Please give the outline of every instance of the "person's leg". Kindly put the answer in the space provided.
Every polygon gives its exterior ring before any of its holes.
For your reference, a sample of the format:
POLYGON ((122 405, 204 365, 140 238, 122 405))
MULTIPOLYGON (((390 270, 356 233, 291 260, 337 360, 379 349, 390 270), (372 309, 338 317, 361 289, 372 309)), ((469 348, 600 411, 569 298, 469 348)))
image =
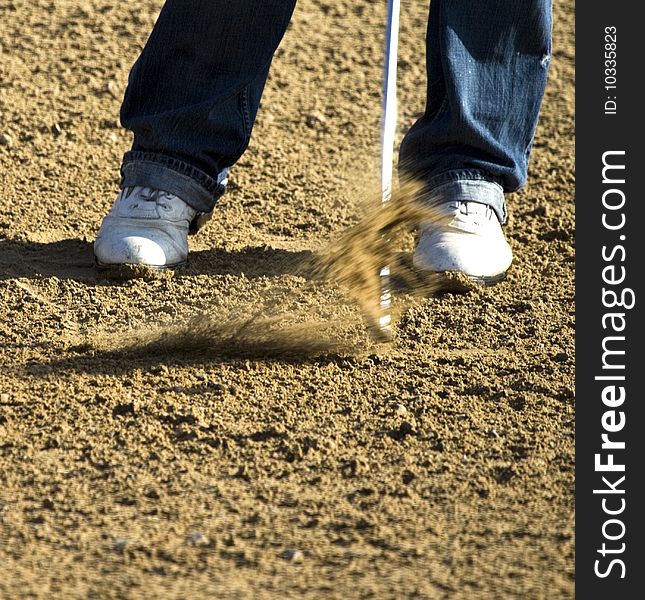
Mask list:
POLYGON ((452 213, 460 215, 457 220, 468 220, 468 211, 478 223, 487 222, 482 241, 471 235, 431 241, 423 230, 415 261, 428 270, 458 270, 493 281, 504 273, 510 262, 510 249, 505 248, 499 224, 507 220, 504 193, 518 190, 526 181, 529 155, 546 82, 551 50, 551 0, 477 0, 458 2, 450 0, 432 0, 427 35, 427 67, 428 81, 426 112, 406 135, 401 148, 400 171, 403 176, 422 180, 427 186, 427 202, 444 205, 447 219, 452 213), (480 263, 489 259, 480 246, 490 242, 493 254, 502 255, 490 272, 479 264, 470 269, 463 261, 480 263), (461 240, 467 247, 461 257, 431 256, 437 241, 443 254, 461 240), (487 223, 492 210, 498 222, 487 223))
POLYGON ((289 23, 296 0, 167 0, 145 47, 132 69, 121 111, 121 123, 135 134, 131 150, 125 154, 121 169, 121 192, 111 213, 104 222, 95 245, 95 253, 100 264, 142 263, 157 266, 169 266, 185 262, 187 252, 186 229, 200 214, 209 213, 225 189, 228 170, 240 157, 247 147, 273 55, 289 23))

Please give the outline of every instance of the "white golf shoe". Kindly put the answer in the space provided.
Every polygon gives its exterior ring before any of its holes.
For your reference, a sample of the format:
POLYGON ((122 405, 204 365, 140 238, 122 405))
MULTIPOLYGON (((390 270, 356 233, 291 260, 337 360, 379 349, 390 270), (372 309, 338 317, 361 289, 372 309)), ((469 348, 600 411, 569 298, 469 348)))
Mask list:
POLYGON ((503 279, 512 261, 512 251, 504 236, 501 225, 494 211, 488 205, 470 201, 458 201, 436 205, 436 219, 422 223, 419 229, 419 241, 413 256, 413 264, 418 270, 435 273, 460 273, 483 285, 493 285, 503 279))
POLYGON ((178 267, 186 263, 188 255, 188 236, 190 224, 196 216, 197 212, 176 195, 147 187, 138 186, 123 189, 117 197, 111 210, 102 222, 94 244, 94 253, 97 265, 103 268, 117 267, 127 265, 140 265, 157 269, 178 267))

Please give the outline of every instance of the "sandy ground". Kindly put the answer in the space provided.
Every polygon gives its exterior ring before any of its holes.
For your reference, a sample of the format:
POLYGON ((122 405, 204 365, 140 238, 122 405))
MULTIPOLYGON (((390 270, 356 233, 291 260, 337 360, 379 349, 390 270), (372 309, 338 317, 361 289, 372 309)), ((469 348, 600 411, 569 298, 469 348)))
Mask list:
MULTIPOLYGON (((189 269, 172 277, 116 282, 101 277, 92 267, 91 241, 117 190, 119 161, 131 138, 116 123, 129 68, 154 22, 162 0, 6 0, 0 8, 0 598, 569 598, 573 596, 574 404, 573 1, 557 0, 551 77, 534 149, 529 186, 509 198, 511 219, 506 231, 516 257, 507 281, 492 289, 419 300, 399 299, 402 314, 392 348, 371 346, 354 307, 336 287, 307 279, 298 266, 357 220, 360 191, 377 177, 384 2, 302 0, 276 58, 250 149, 233 172, 231 188, 209 226, 191 241, 193 252, 189 269), (268 356, 265 343, 236 358, 236 343, 182 345, 136 355, 113 350, 112 337, 169 327, 204 312, 219 325, 228 315, 258 313, 329 322, 341 348, 321 355, 268 356)), ((424 107, 423 41, 427 3, 404 0, 401 47, 401 134, 424 107)))

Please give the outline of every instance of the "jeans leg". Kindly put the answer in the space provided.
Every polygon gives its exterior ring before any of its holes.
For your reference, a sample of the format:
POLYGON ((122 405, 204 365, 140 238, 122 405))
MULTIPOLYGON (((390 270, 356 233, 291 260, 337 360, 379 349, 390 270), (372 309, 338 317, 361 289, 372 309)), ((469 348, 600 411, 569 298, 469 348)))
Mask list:
POLYGON ((425 114, 414 124, 403 141, 400 154, 400 169, 403 174, 426 181, 430 189, 443 188, 448 201, 461 193, 462 181, 479 182, 465 186, 472 190, 481 187, 489 199, 484 201, 495 209, 502 223, 506 218, 503 193, 518 190, 526 181, 529 155, 546 82, 551 50, 551 0, 432 0, 426 41, 428 88, 425 114))
POLYGON ((200 212, 209 212, 224 190, 228 168, 238 160, 247 147, 273 55, 289 23, 296 0, 167 0, 145 47, 132 69, 121 111, 121 123, 135 134, 132 149, 124 156, 121 187, 140 185, 155 187, 179 196, 200 212))

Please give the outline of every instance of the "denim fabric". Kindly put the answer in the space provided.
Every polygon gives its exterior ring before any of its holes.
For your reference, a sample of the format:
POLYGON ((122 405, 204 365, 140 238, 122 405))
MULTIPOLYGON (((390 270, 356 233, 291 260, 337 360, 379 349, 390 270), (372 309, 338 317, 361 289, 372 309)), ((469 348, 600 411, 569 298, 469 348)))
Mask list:
MULTIPOLYGON (((124 156, 121 187, 144 185, 175 193, 200 212, 209 212, 225 189, 226 174, 247 148, 272 57, 289 23, 296 0, 167 0, 151 35, 132 71, 121 111, 121 123, 135 134, 132 149, 124 156)), ((503 192, 515 191, 525 183, 529 155, 545 84, 551 49, 551 0, 432 0, 427 35, 427 61, 428 83, 426 112, 404 139, 400 154, 400 173, 425 180, 434 199, 439 189, 447 202, 468 191, 468 198, 491 205, 503 223, 506 215, 503 192), (479 185, 461 185, 461 181, 476 181, 479 185)))
POLYGON ((400 152, 400 171, 427 182, 430 190, 446 180, 479 179, 497 183, 507 192, 517 191, 526 181, 529 156, 546 82, 551 52, 551 0, 432 0, 426 40, 428 89, 425 113, 404 138, 400 152))
POLYGON ((451 178, 442 182, 436 181, 422 197, 423 202, 429 206, 456 201, 469 202, 476 202, 488 205, 495 213, 500 223, 505 223, 507 216, 503 188, 498 184, 478 177, 476 173, 465 171, 450 172, 451 178))
POLYGON ((178 195, 199 212, 209 212, 225 189, 225 174, 247 148, 272 57, 289 23, 296 0, 166 0, 150 37, 132 69, 121 110, 121 124, 134 133, 133 146, 123 159, 121 187, 140 185, 155 187, 178 195))

